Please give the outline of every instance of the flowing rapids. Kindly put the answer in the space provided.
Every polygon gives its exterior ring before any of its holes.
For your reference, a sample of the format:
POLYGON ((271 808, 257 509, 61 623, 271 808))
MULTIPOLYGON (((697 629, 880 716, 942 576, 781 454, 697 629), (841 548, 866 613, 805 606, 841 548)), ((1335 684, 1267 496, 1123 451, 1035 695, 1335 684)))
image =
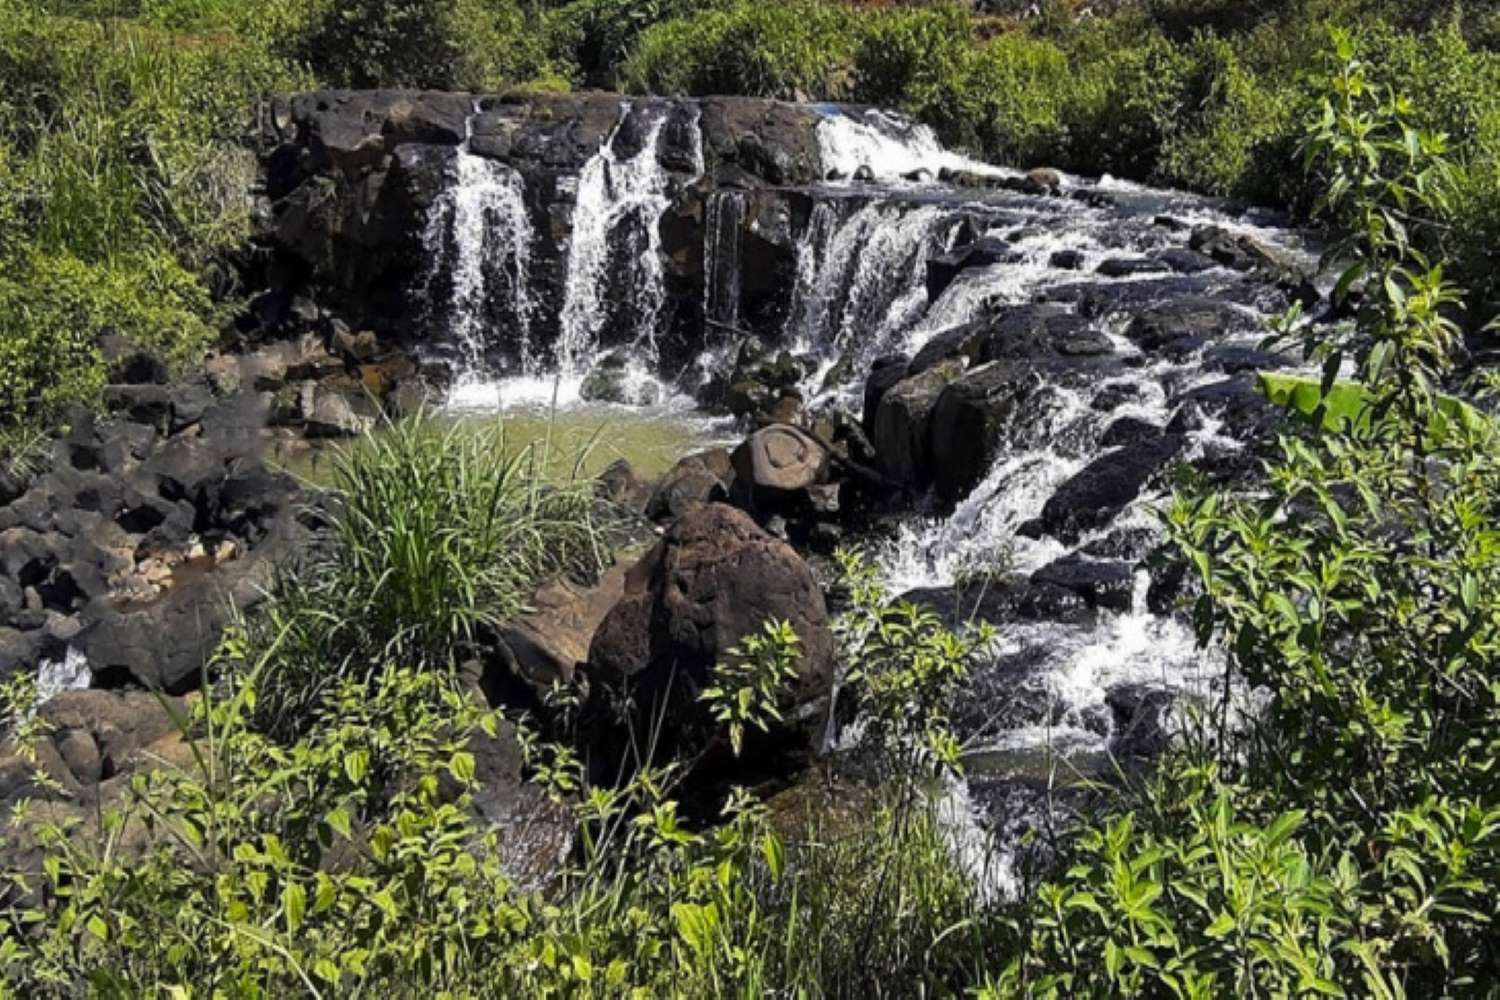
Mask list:
MULTIPOLYGON (((1109 338, 1112 362, 1091 385, 1044 381, 993 443, 990 462, 967 495, 946 506, 933 498, 899 524, 877 557, 893 593, 951 591, 968 601, 977 580, 1034 573, 1065 557, 1118 564, 1120 539, 1160 537, 1153 509, 1165 498, 1157 486, 1069 545, 1031 529, 1061 485, 1119 445, 1106 444, 1108 429, 1126 418, 1160 429, 1193 405, 1176 401, 1224 376, 1199 350, 1147 354, 1123 335, 1133 307, 1160 289, 1176 297, 1221 295, 1244 313, 1244 328, 1214 348, 1254 359, 1261 320, 1274 306, 1245 292, 1238 273, 1201 255, 1192 269, 1099 267, 1106 262, 1144 262, 1185 243, 1184 229, 1210 224, 1307 265, 1314 255, 1299 237, 1259 214, 1236 214, 1209 200, 1104 179, 1096 182, 1064 176, 1057 196, 949 186, 942 178, 1023 176, 946 151, 930 130, 887 114, 828 110, 816 136, 824 180, 784 198, 794 208, 773 219, 758 193, 735 186, 711 187, 692 210, 701 229, 701 287, 694 292, 699 332, 695 357, 676 372, 655 367, 673 285, 663 235, 691 185, 707 181, 697 111, 682 121, 695 134, 686 166, 663 167, 672 111, 660 105, 626 103, 615 131, 577 177, 556 342, 546 347, 529 341, 535 296, 522 286, 536 221, 528 220, 516 179, 459 153, 450 190, 433 214, 432 238, 452 248, 447 336, 472 375, 459 380, 450 407, 470 413, 520 406, 579 406, 585 372, 609 351, 627 347, 629 378, 669 380, 686 369, 705 374, 732 366, 737 334, 749 328, 804 361, 803 398, 810 407, 835 404, 857 412, 866 376, 877 359, 896 353, 911 357, 940 334, 1027 303, 1048 302, 1082 313, 1109 338), (995 249, 991 258, 934 285, 934 270, 957 249, 981 244, 995 249), (790 266, 770 282, 751 248, 775 243, 780 226, 790 235, 790 266), (503 379, 486 363, 497 354, 536 358, 550 350, 551 371, 525 367, 503 379), (525 349, 496 351, 497 343, 516 336, 525 349), (506 314, 521 318, 512 330, 499 322, 506 314)), ((956 852, 991 893, 1015 892, 1017 857, 977 846, 974 816, 988 814, 984 829, 1011 839, 1046 811, 1034 801, 1018 804, 1018 788, 1053 782, 1058 767, 1081 769, 1139 735, 1142 717, 1164 729, 1222 678, 1222 664, 1200 652, 1186 623, 1148 607, 1149 576, 1139 571, 1128 599, 1081 622, 1025 621, 1006 624, 995 647, 986 653, 958 719, 975 776, 943 798, 956 852)), ((1244 431, 1206 413, 1186 422, 1184 456, 1213 458, 1244 447, 1244 431)), ((678 420, 691 400, 667 390, 659 411, 678 420)))

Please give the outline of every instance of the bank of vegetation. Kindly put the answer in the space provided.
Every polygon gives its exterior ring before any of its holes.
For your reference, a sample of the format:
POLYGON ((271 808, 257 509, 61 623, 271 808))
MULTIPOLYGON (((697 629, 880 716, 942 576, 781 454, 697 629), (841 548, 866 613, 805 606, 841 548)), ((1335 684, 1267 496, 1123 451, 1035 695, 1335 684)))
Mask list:
MULTIPOLYGON (((229 635, 216 666, 222 678, 183 721, 195 751, 189 767, 138 777, 127 801, 88 829, 43 824, 41 872, 5 897, 0 977, 17 996, 196 996, 1324 996, 1485 995, 1500 978, 1495 948, 1500 855, 1500 535, 1496 427, 1487 417, 1452 418, 1466 294, 1478 285, 1495 199, 1492 19, 1309 6, 1245 19, 1238 4, 1159 4, 1082 26, 1055 14, 1014 31, 946 8, 854 15, 839 8, 731 5, 706 12, 607 2, 521 8, 458 4, 155 4, 62 12, 13 3, 0 27, 4 285, 0 285, 0 374, 15 423, 97 389, 112 335, 135 338, 187 363, 233 304, 247 97, 311 81, 471 84, 586 82, 606 66, 639 87, 862 97, 905 105, 991 155, 1102 169, 1248 196, 1271 192, 1332 227, 1348 323, 1308 328, 1289 315, 1279 333, 1325 366, 1321 394, 1363 400, 1357 420, 1336 421, 1314 401, 1276 440, 1257 496, 1182 489, 1163 520, 1198 594, 1192 612, 1204 644, 1224 652, 1226 694, 1257 688, 1252 711, 1202 711, 1148 776, 1120 782, 1099 813, 1062 835, 1055 865, 1017 901, 982 899, 942 833, 933 796, 959 765, 943 719, 978 636, 891 600, 855 555, 842 560, 850 606, 838 628, 879 782, 848 814, 788 825, 747 793, 731 794, 717 823, 690 820, 678 802, 679 762, 653 759, 619 785, 593 784, 567 741, 523 727, 526 774, 571 820, 575 846, 555 880, 531 887, 504 874, 505 845, 474 818, 485 777, 476 747, 519 724, 481 707, 460 679, 469 635, 515 604, 542 573, 597 569, 599 530, 590 496, 536 481, 534 454, 411 427, 343 460, 328 515, 346 544, 280 587, 265 618, 229 635), (457 52, 439 81, 401 55, 419 28, 457 52), (467 16, 525 43, 466 60, 467 16), (1314 24, 1358 13, 1359 30, 1330 37, 1314 24)), ((772 623, 709 698, 727 728, 763 725, 796 643, 772 623)), ((39 737, 27 691, 13 684, 5 709, 14 737, 39 737)))
POLYGON ((1373 86, 1396 86, 1415 103, 1421 127, 1447 134, 1453 166, 1446 208, 1445 248, 1476 294, 1493 298, 1494 248, 1500 241, 1500 17, 1487 4, 1380 0, 1287 0, 1249 5, 1202 0, 1141 0, 1109 16, 1081 16, 1082 4, 1050 0, 1028 19, 977 16, 958 3, 871 7, 810 0, 771 4, 726 0, 399 0, 251 0, 4 0, 0 12, 0 404, 6 428, 41 423, 72 402, 95 400, 113 352, 130 340, 182 365, 199 358, 236 307, 250 209, 244 193, 252 174, 253 107, 263 94, 319 85, 489 89, 602 86, 669 94, 729 93, 865 102, 902 108, 933 124, 944 139, 997 162, 1052 166, 1188 188, 1307 213, 1323 179, 1291 168, 1299 129, 1321 94, 1319 54, 1330 22, 1353 31, 1373 86))

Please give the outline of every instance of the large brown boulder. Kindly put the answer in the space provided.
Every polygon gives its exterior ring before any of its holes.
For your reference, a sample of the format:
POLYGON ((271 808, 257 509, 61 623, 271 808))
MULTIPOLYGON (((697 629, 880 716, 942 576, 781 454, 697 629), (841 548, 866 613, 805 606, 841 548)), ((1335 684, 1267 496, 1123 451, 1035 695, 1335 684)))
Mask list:
POLYGON ((522 681, 538 696, 544 695, 554 683, 572 684, 577 667, 588 659, 591 640, 603 620, 624 595, 626 568, 620 565, 610 568, 594 586, 584 586, 564 577, 556 577, 545 582, 532 597, 529 610, 503 629, 497 637, 497 652, 512 678, 522 681))
POLYGON ((824 599, 810 569, 791 547, 766 533, 743 512, 722 504, 711 504, 681 517, 665 536, 626 576, 624 595, 594 634, 589 653, 590 678, 599 694, 624 691, 646 713, 665 703, 667 722, 681 733, 702 724, 707 715, 696 699, 711 682, 715 668, 741 640, 775 619, 788 621, 801 639, 797 679, 783 700, 785 710, 816 705, 831 692, 834 668, 834 644, 824 599))

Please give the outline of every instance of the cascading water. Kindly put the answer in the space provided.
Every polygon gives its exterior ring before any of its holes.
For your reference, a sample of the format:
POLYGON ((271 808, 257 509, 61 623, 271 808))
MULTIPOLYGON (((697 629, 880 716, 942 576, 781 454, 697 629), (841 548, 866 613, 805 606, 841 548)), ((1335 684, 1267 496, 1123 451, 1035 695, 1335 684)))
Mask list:
POLYGON ((732 330, 738 328, 741 291, 741 259, 740 232, 745 222, 748 198, 743 190, 730 189, 715 192, 709 197, 705 231, 705 318, 711 327, 732 330))
POLYGON ((939 207, 915 207, 875 202, 855 209, 847 218, 837 222, 835 210, 821 203, 803 239, 790 336, 799 351, 810 354, 853 358, 860 370, 890 347, 893 337, 919 320, 927 306, 925 280, 927 262, 932 255, 946 249, 958 224, 951 209, 939 207))
POLYGON ((449 169, 449 181, 433 209, 422 241, 432 269, 425 284, 432 290, 446 277, 450 293, 433 310, 442 318, 447 340, 457 350, 461 383, 483 377, 491 351, 498 345, 509 349, 523 372, 532 372, 536 362, 530 336, 535 309, 531 288, 531 260, 535 234, 525 202, 524 181, 511 166, 471 154, 467 141, 456 152, 449 169), (513 336, 509 344, 495 345, 492 336, 497 326, 507 329, 513 336))
MULTIPOLYGON (((625 307, 632 322, 632 345, 642 361, 654 360, 658 321, 666 298, 660 220, 671 204, 673 177, 661 164, 660 146, 672 110, 667 107, 646 107, 639 112, 627 101, 615 130, 580 174, 572 221, 557 359, 562 372, 581 371, 598 354, 600 334, 612 320, 611 307, 625 307), (650 117, 640 148, 629 156, 620 156, 615 149, 622 128, 636 112, 650 117), (611 281, 612 268, 619 277, 611 281)), ((696 107, 691 128, 695 177, 704 170, 696 107)))
POLYGON ((868 170, 872 179, 884 182, 898 182, 924 176, 928 180, 937 180, 944 170, 1000 177, 1019 176, 1018 172, 984 163, 945 149, 931 128, 902 117, 877 110, 829 115, 818 127, 821 163, 832 178, 853 178, 863 168, 868 170))

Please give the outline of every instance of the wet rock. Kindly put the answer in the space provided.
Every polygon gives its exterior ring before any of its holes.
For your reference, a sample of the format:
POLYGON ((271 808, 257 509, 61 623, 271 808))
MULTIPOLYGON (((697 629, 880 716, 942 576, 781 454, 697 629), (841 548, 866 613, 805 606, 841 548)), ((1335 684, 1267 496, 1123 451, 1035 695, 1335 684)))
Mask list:
POLYGON ((1111 714, 1110 752, 1119 758, 1154 758, 1170 747, 1171 737, 1167 717, 1178 697, 1176 692, 1152 684, 1128 684, 1115 687, 1106 693, 1106 702, 1111 714))
POLYGON ((731 454, 725 449, 719 448, 688 456, 678 462, 660 481, 646 506, 646 516, 654 521, 675 520, 710 503, 727 501, 734 474, 731 454))
POLYGON ((1160 436, 1163 429, 1148 421, 1136 417, 1126 416, 1115 420, 1102 434, 1099 441, 1101 447, 1109 448, 1132 444, 1160 436))
POLYGON ((1203 296, 1187 296, 1145 309, 1137 314, 1126 329, 1125 336, 1144 351, 1154 351, 1187 337, 1201 337, 1207 340, 1219 340, 1232 333, 1252 328, 1253 322, 1242 310, 1219 300, 1203 296))
POLYGON ((1032 583, 1060 587, 1079 595, 1090 607, 1118 612, 1129 612, 1132 606, 1134 585, 1134 567, 1128 562, 1088 559, 1075 554, 1055 561, 1034 573, 1031 578, 1032 583))
POLYGON ((732 457, 737 483, 745 490, 754 508, 774 509, 791 502, 822 481, 826 474, 830 455, 826 448, 809 434, 795 427, 784 424, 775 424, 756 432, 735 450, 732 457))
POLYGON ((818 712, 812 707, 827 700, 833 680, 834 648, 825 601, 810 569, 790 547, 770 536, 742 512, 721 504, 710 504, 679 519, 657 546, 628 572, 623 597, 603 621, 591 642, 588 667, 592 691, 627 691, 642 719, 655 718, 652 708, 665 708, 666 742, 691 742, 713 726, 697 696, 713 681, 714 669, 746 635, 759 633, 769 621, 787 621, 801 638, 797 675, 782 698, 788 730, 798 730, 798 719, 806 719, 806 728, 818 729, 818 712))
POLYGON ((1125 278, 1156 274, 1171 270, 1170 266, 1163 261, 1146 258, 1108 258, 1097 267, 1097 272, 1104 276, 1114 278, 1125 278))
POLYGON ((991 237, 983 237, 950 252, 928 259, 926 274, 926 284, 929 302, 936 302, 960 275, 966 271, 1020 260, 1020 254, 1005 241, 991 237))
POLYGON ((1049 259, 1049 266, 1054 269, 1075 271, 1082 270, 1086 263, 1087 257, 1083 252, 1076 250, 1061 250, 1053 253, 1049 259))
POLYGON ((879 408, 880 401, 889 390, 911 374, 908 369, 911 360, 903 355, 888 355, 875 360, 865 384, 863 401, 862 430, 867 437, 873 436, 875 418, 879 408))
POLYGON ((1043 358, 1035 361, 1001 360, 979 365, 951 383, 943 392, 932 412, 930 436, 935 482, 939 495, 951 503, 963 498, 983 479, 1001 448, 1023 449, 1038 445, 1048 430, 1040 418, 1046 411, 1037 404, 1059 388, 1080 388, 1093 382, 1106 358, 1043 358))
POLYGON ((1172 248, 1157 253, 1155 257, 1173 271, 1182 274, 1196 274, 1211 270, 1221 265, 1206 255, 1182 248, 1172 248))
POLYGON ((600 497, 626 510, 636 513, 644 514, 653 492, 653 487, 639 478, 627 460, 619 459, 612 463, 596 479, 597 492, 600 497))
POLYGON ((950 360, 896 383, 881 397, 875 417, 872 437, 883 471, 894 480, 913 487, 922 487, 932 480, 933 466, 929 443, 929 423, 938 400, 948 385, 962 374, 963 366, 960 361, 950 360))
POLYGON ((1074 542, 1081 534, 1104 526, 1125 507, 1138 498, 1144 487, 1177 457, 1185 443, 1181 436, 1175 434, 1136 443, 1100 457, 1063 484, 1044 506, 1041 521, 1046 533, 1067 542, 1074 542))

